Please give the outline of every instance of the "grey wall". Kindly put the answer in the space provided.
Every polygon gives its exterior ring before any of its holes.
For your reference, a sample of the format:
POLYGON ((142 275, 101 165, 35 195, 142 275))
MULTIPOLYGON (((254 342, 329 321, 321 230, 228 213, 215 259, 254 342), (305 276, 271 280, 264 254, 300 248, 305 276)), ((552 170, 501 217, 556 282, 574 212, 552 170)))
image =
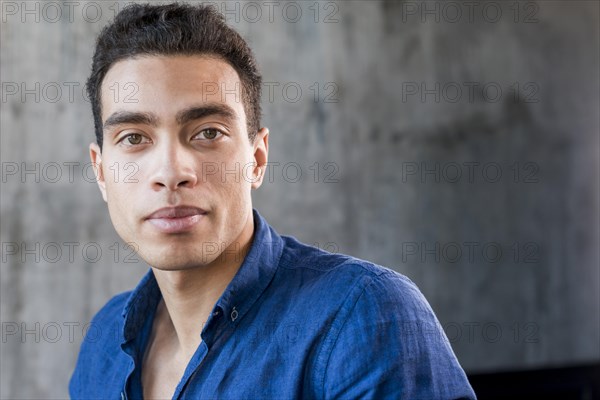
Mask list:
MULTIPOLYGON (((266 82, 272 82, 273 98, 264 90, 264 125, 271 127, 270 158, 274 164, 267 176, 271 181, 254 194, 255 206, 280 233, 293 235, 306 242, 380 263, 409 276, 424 292, 446 330, 458 358, 468 372, 569 365, 600 361, 599 186, 599 5, 594 1, 503 2, 445 3, 352 1, 342 2, 256 4, 263 14, 255 23, 256 7, 229 1, 229 19, 249 41, 259 59, 266 82), (295 6, 303 11, 297 22, 295 6), (297 86, 303 94, 295 101, 297 86), (294 180, 298 167, 303 175, 294 180)), ((114 231, 88 166, 87 146, 93 138, 91 112, 82 92, 90 63, 94 37, 118 7, 116 2, 96 3, 2 2, 1 44, 1 231, 1 398, 64 398, 85 327, 95 312, 114 294, 132 288, 147 268, 125 248, 114 231)))

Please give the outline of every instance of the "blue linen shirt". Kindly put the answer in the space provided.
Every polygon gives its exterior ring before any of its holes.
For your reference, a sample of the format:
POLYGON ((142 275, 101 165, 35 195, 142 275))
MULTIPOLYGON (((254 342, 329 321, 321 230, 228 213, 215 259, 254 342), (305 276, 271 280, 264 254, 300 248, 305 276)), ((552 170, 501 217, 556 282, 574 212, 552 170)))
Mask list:
MULTIPOLYGON (((350 256, 329 253, 301 243, 292 237, 281 236, 253 209, 255 228, 252 245, 240 268, 215 305, 201 332, 202 342, 191 359, 173 395, 173 399, 412 399, 475 399, 475 395, 433 311, 415 284, 406 277, 392 270, 350 256)), ((141 363, 161 294, 151 268, 134 290, 114 296, 95 316, 81 347, 76 367, 68 388, 73 399, 142 399, 141 363)))

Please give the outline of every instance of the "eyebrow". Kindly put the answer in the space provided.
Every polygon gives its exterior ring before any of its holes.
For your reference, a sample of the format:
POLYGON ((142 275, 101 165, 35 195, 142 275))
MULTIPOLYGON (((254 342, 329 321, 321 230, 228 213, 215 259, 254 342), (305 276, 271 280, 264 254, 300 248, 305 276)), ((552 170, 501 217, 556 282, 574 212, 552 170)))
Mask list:
MULTIPOLYGON (((208 104, 200 106, 193 106, 178 112, 175 118, 179 125, 183 125, 191 121, 209 116, 218 116, 230 120, 238 120, 235 111, 229 106, 225 104, 218 104, 208 104)), ((107 118, 103 125, 103 130, 116 126, 126 124, 138 124, 149 125, 156 128, 159 124, 159 119, 156 114, 147 112, 116 111, 107 118)))
POLYGON ((139 112, 121 111, 116 111, 107 118, 103 125, 103 130, 106 130, 111 127, 126 124, 142 124, 149 125, 155 127, 158 125, 158 119, 156 115, 152 113, 139 112))
POLYGON ((235 112, 229 105, 214 103, 201 106, 194 106, 183 110, 177 113, 176 120, 179 125, 183 125, 188 122, 210 116, 219 116, 225 119, 232 120, 238 120, 235 112))

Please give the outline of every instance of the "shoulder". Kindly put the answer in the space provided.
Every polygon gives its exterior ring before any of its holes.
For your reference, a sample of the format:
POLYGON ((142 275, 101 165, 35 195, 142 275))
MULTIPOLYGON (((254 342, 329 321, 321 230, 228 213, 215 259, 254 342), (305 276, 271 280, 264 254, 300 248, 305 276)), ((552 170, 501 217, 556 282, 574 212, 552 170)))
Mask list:
POLYGON ((122 313, 126 303, 132 292, 133 291, 127 291, 115 295, 107 301, 95 315, 92 320, 95 323, 101 324, 103 323, 114 322, 117 320, 122 319, 122 313))
POLYGON ((316 363, 312 371, 315 397, 382 398, 474 398, 474 394, 433 310, 416 284, 405 275, 386 267, 348 255, 331 253, 303 244, 292 238, 284 237, 286 244, 279 266, 286 272, 287 285, 301 286, 294 297, 308 310, 314 302, 318 304, 318 315, 329 315, 316 355, 316 363))
POLYGON ((97 350, 102 350, 105 352, 110 352, 111 345, 117 342, 122 335, 123 321, 124 319, 122 315, 124 307, 132 291, 127 291, 114 296, 96 313, 85 329, 86 333, 80 349, 78 364, 79 363, 93 356, 98 356, 97 350))
POLYGON ((351 270, 361 273, 368 273, 378 275, 395 271, 388 268, 374 264, 374 263, 341 253, 330 252, 320 248, 300 242, 296 238, 289 236, 282 236, 284 243, 284 249, 280 261, 280 266, 284 268, 293 269, 311 269, 317 271, 327 272, 335 270, 342 270, 346 271, 351 270))
POLYGON ((339 253, 330 253, 299 242, 293 238, 285 237, 286 245, 280 263, 281 273, 277 282, 282 290, 294 292, 294 298, 304 305, 317 303, 322 313, 329 313, 332 319, 328 321, 330 335, 332 339, 344 324, 349 329, 364 329, 376 321, 381 324, 388 324, 390 329, 413 329, 415 324, 421 327, 429 327, 437 334, 440 330, 434 313, 424 296, 415 283, 405 275, 384 266, 362 259, 339 253))
POLYGON ((124 318, 122 317, 123 310, 127 301, 131 294, 131 290, 118 294, 109 299, 105 305, 95 314, 90 323, 90 327, 83 343, 90 342, 102 342, 109 339, 118 337, 122 328, 124 318))
POLYGON ((94 386, 98 375, 110 370, 109 365, 120 359, 121 355, 119 351, 120 339, 122 335, 123 322, 122 311, 132 291, 128 291, 115 295, 101 308, 84 328, 86 333, 80 348, 77 362, 69 383, 69 390, 72 398, 84 398, 86 390, 94 386))
POLYGON ((392 269, 363 259, 340 253, 332 253, 300 242, 295 238, 287 236, 282 236, 285 244, 280 263, 281 268, 310 276, 311 279, 328 287, 339 286, 355 294, 355 301, 360 296, 388 305, 392 302, 397 302, 408 306, 418 304, 426 300, 415 284, 406 276, 392 269))
MULTIPOLYGON (((127 291, 113 296, 95 315, 85 329, 86 331, 85 337, 81 345, 76 365, 69 382, 69 392, 71 398, 87 398, 91 392, 98 393, 102 390, 109 390, 109 385, 99 386, 99 377, 114 379, 111 374, 122 359, 122 355, 119 350, 120 339, 122 335, 123 321, 122 312, 131 292, 127 291)), ((111 385, 118 384, 115 380, 111 385)))

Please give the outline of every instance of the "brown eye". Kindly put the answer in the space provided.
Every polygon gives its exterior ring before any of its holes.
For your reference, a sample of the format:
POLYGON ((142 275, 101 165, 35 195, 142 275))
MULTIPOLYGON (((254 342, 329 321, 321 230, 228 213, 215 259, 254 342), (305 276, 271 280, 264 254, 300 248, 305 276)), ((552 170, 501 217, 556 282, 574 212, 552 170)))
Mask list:
POLYGON ((139 134, 131 134, 127 136, 126 139, 128 143, 133 145, 140 144, 142 141, 142 136, 139 134))
POLYGON ((203 129, 195 136, 197 139, 204 140, 213 140, 218 138, 222 134, 220 130, 213 128, 205 128, 207 129, 203 129))
POLYGON ((213 139, 217 137, 219 133, 216 129, 205 129, 201 132, 206 139, 213 139))

